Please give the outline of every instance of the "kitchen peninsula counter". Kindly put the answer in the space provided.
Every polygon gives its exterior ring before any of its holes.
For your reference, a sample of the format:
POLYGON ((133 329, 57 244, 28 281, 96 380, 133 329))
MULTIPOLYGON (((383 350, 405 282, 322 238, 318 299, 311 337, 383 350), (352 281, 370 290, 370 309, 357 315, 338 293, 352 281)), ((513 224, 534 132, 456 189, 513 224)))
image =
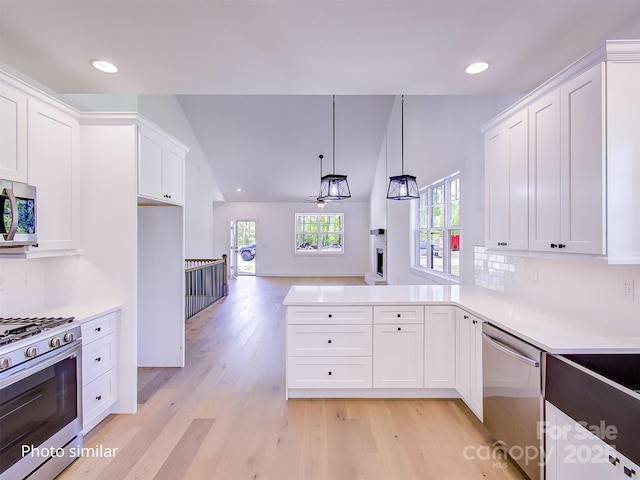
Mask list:
POLYGON ((634 331, 613 328, 604 321, 597 322, 521 300, 480 287, 469 285, 382 285, 370 286, 351 285, 345 286, 333 285, 305 286, 291 286, 283 302, 285 306, 313 306, 384 305, 405 306, 428 305, 451 305, 459 307, 480 318, 550 353, 560 354, 581 353, 640 353, 640 322, 634 331))

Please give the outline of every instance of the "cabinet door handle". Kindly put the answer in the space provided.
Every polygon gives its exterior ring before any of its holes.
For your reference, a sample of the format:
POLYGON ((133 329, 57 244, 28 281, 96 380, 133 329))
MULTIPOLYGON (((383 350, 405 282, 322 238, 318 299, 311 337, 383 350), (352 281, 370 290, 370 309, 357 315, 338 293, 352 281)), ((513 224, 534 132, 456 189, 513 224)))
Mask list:
POLYGON ((614 455, 609 454, 608 457, 610 463, 615 466, 616 465, 620 462, 619 458, 612 456, 614 455))
POLYGON ((101 331, 101 327, 96 327, 94 330, 95 332, 99 332, 101 331))
POLYGON ((636 475, 636 471, 633 469, 626 466, 624 466, 623 469, 624 473, 630 478, 634 477, 636 475))
POLYGON ((328 318, 332 318, 332 314, 328 314, 328 318))
POLYGON ((566 248, 566 245, 564 244, 558 244, 558 247, 559 249, 566 248))
POLYGON ((397 315, 397 318, 401 318, 401 314, 399 312, 397 315))
POLYGON ((470 317, 467 315, 463 315, 464 320, 465 319, 468 319, 470 317))
POLYGON ((558 246, 557 244, 553 243, 551 243, 550 246, 550 248, 557 248, 558 246))
POLYGON ((95 362, 99 362, 101 361, 101 357, 96 357, 94 360, 95 362))
POLYGON ((401 327, 397 327, 397 331, 401 331, 401 327))
POLYGON ((332 375, 332 371, 329 371, 328 374, 330 377, 332 375))
POLYGON ((327 341, 330 345, 332 342, 332 340, 330 339, 327 341))
POLYGON ((96 401, 100 401, 102 397, 100 396, 102 395, 99 395, 95 397, 96 401))

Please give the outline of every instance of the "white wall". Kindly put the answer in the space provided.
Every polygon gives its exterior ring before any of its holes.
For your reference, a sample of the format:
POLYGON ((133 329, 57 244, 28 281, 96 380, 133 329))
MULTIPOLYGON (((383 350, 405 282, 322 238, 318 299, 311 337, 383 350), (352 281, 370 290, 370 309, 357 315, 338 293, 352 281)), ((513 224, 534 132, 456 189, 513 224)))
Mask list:
POLYGON ((225 253, 229 254, 229 229, 231 220, 256 220, 256 275, 263 276, 362 276, 369 268, 369 246, 368 203, 345 200, 340 204, 328 204, 322 213, 344 213, 345 231, 344 254, 311 255, 295 254, 294 250, 295 238, 295 213, 318 212, 316 205, 312 203, 242 203, 234 202, 214 204, 213 221, 214 238, 214 255, 219 256, 225 253))
POLYGON ((81 198, 81 229, 83 254, 71 257, 55 257, 45 259, 45 305, 122 304, 118 336, 118 401, 114 408, 116 412, 127 413, 136 412, 137 358, 136 351, 137 326, 137 234, 136 131, 133 125, 111 126, 107 129, 100 126, 84 125, 81 132, 83 140, 83 168, 81 198))
POLYGON ((213 258, 211 238, 213 234, 211 222, 213 203, 224 199, 210 166, 175 95, 125 95, 103 94, 70 94, 60 95, 48 92, 82 112, 138 112, 191 148, 186 158, 186 167, 185 178, 186 188, 185 211, 185 223, 187 234, 185 240, 185 257, 190 258, 213 258))
POLYGON ((620 329, 634 335, 640 335, 640 265, 608 265, 600 261, 589 260, 580 256, 547 255, 543 258, 518 255, 517 252, 491 252, 480 246, 476 246, 476 284, 489 289, 565 312, 577 315, 582 318, 603 324, 607 328, 620 329), (624 282, 631 280, 634 284, 633 299, 625 299, 622 294, 624 282))
MULTIPOLYGON (((519 98, 519 94, 499 96, 405 96, 404 123, 404 172, 416 176, 420 189, 457 171, 461 171, 463 229, 461 237, 463 256, 462 260, 461 283, 474 283, 473 246, 484 242, 484 175, 483 171, 484 153, 483 135, 479 132, 481 125, 519 98)), ((418 275, 411 268, 413 235, 411 225, 412 217, 417 201, 387 201, 388 283, 412 284, 437 283, 447 283, 438 277, 418 275)), ((387 176, 401 174, 401 99, 397 97, 389 122, 386 141, 376 173, 374 191, 376 196, 386 196, 387 176)), ((381 218, 380 212, 371 212, 372 217, 381 218)))
POLYGON ((186 158, 186 172, 185 176, 186 188, 185 211, 185 258, 219 258, 213 249, 212 239, 213 233, 212 226, 213 202, 223 200, 222 194, 208 162, 176 97, 172 95, 140 95, 139 100, 139 112, 160 127, 170 133, 190 148, 186 158))

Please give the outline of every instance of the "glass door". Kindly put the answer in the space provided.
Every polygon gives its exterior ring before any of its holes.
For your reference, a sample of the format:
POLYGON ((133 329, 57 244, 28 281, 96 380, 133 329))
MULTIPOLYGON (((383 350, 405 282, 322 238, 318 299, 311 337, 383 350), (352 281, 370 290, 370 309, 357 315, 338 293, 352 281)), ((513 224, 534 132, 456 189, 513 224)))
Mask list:
POLYGON ((231 222, 231 270, 232 276, 251 275, 256 275, 256 220, 236 220, 231 222))

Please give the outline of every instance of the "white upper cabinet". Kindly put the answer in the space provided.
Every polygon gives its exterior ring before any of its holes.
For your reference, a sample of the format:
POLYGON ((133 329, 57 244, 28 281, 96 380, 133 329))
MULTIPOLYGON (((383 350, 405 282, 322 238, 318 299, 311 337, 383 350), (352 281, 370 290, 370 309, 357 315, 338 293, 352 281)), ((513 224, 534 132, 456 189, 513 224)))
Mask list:
POLYGON ((606 254, 604 220, 604 168, 606 158, 603 154, 602 64, 599 64, 536 101, 529 108, 530 132, 530 153, 529 157, 530 179, 530 249, 541 251, 565 251, 569 253, 606 254))
POLYGON ((80 132, 78 112, 7 74, 0 72, 0 178, 26 183, 37 187, 37 219, 38 245, 26 249, 4 250, 1 256, 23 256, 27 257, 64 255, 78 252, 80 245, 80 132))
POLYGON ((533 103, 529 108, 530 133, 529 138, 529 171, 530 179, 529 200, 530 212, 529 235, 530 239, 529 246, 532 250, 544 250, 549 249, 552 243, 559 244, 560 236, 560 201, 561 197, 560 136, 560 106, 559 91, 554 91, 533 103))
POLYGON ((542 85, 481 128, 485 136, 486 214, 486 246, 493 249, 517 249, 541 252, 596 255, 605 258, 610 263, 640 264, 640 216, 636 210, 640 200, 640 191, 637 187, 640 168, 640 41, 608 41, 542 85), (524 177, 522 168, 525 162, 528 166, 528 189, 521 188, 524 177), (517 194, 526 190, 528 213, 523 213, 524 197, 517 194), (526 240, 522 239, 525 227, 521 221, 528 217, 526 240))
POLYGON ((515 114, 485 133, 485 210, 486 218, 485 241, 487 247, 503 249, 526 249, 528 244, 528 119, 526 110, 515 114))
POLYGON ((74 116, 52 105, 33 99, 29 99, 28 138, 29 154, 28 171, 29 183, 37 187, 38 203, 38 251, 72 250, 80 247, 80 225, 79 221, 80 195, 79 120, 74 116))
POLYGON ((7 84, 0 79, 0 178, 13 181, 27 183, 28 179, 27 164, 27 98, 25 94, 7 84))
POLYGON ((187 149, 181 146, 160 131, 151 128, 145 125, 139 125, 139 165, 138 180, 139 196, 166 203, 184 205, 185 179, 185 160, 187 149))

